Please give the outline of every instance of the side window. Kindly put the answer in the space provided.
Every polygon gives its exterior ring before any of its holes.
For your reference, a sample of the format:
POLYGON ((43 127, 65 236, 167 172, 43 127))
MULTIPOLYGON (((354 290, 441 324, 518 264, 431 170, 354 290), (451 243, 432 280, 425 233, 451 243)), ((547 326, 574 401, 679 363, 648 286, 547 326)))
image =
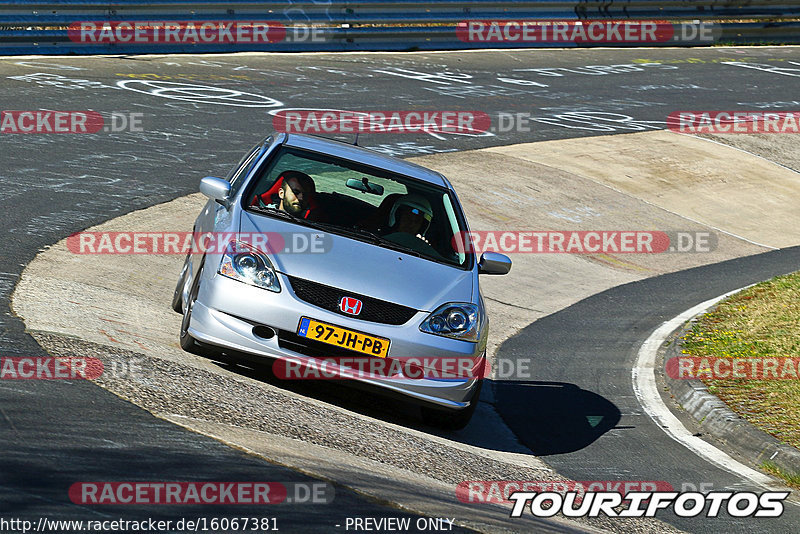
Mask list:
POLYGON ((238 191, 244 183, 245 179, 258 157, 263 151, 263 149, 271 144, 271 138, 268 139, 256 146, 246 155, 242 159, 227 178, 231 185, 231 189, 230 196, 235 196, 238 191))

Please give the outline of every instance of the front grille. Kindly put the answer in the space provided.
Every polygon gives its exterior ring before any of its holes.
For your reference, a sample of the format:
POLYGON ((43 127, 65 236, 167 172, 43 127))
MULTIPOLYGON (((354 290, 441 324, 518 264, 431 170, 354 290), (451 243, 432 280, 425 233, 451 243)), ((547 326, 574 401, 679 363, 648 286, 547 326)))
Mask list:
POLYGON ((296 277, 288 277, 293 290, 296 296, 305 302, 344 316, 371 322, 395 325, 405 324, 417 313, 415 309, 343 290, 296 277), (340 299, 345 296, 352 297, 362 300, 362 308, 359 315, 355 316, 342 312, 339 308, 340 299))

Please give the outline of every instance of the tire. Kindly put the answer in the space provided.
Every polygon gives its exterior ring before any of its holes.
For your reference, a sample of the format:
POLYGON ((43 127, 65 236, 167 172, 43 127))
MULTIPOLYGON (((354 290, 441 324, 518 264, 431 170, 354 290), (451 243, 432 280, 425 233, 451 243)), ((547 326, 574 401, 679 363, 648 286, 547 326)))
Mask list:
POLYGON ((203 346, 194 339, 188 332, 191 320, 192 310, 197 298, 199 292, 200 280, 204 266, 204 260, 203 260, 193 281, 188 301, 186 304, 181 325, 180 336, 180 345, 183 350, 194 354, 203 355, 203 346))
POLYGON ((474 393, 470 401, 470 406, 464 409, 458 410, 452 410, 423 407, 421 409, 422 418, 425 423, 431 426, 446 430, 460 430, 467 426, 476 410, 481 390, 484 381, 480 379, 474 393))
POLYGON ((178 313, 183 313, 183 308, 182 295, 185 283, 186 274, 189 268, 190 257, 188 253, 182 269, 173 296, 171 306, 174 311, 178 313))

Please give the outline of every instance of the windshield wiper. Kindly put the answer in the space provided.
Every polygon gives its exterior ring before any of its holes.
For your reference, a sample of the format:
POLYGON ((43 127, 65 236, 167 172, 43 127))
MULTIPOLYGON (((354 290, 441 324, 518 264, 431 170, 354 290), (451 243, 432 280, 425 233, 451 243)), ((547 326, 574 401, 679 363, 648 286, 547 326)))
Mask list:
POLYGON ((353 227, 351 230, 363 236, 372 238, 375 243, 380 245, 418 257, 427 257, 420 252, 414 249, 387 239, 375 232, 358 227, 353 227))
POLYGON ((278 208, 266 206, 254 205, 247 208, 263 213, 267 213, 271 215, 275 215, 282 218, 320 230, 326 230, 320 224, 297 216, 289 212, 278 209, 278 208))
POLYGON ((427 256, 416 250, 387 239, 377 233, 357 226, 349 227, 342 227, 328 223, 318 223, 322 226, 329 229, 333 233, 339 233, 354 237, 358 237, 367 238, 371 243, 422 258, 427 258, 427 256))
POLYGON ((425 255, 418 251, 409 247, 381 238, 381 244, 387 248, 398 251, 402 252, 418 257, 422 258, 431 259, 429 256, 425 255))
POLYGON ((343 234, 352 237, 367 237, 371 243, 376 244, 382 242, 383 238, 377 234, 357 227, 344 227, 331 223, 317 222, 316 225, 321 228, 332 233, 343 234))
POLYGON ((335 227, 334 229, 350 235, 356 235, 365 237, 369 238, 372 242, 377 243, 384 241, 383 237, 376 233, 356 226, 350 227, 335 227))

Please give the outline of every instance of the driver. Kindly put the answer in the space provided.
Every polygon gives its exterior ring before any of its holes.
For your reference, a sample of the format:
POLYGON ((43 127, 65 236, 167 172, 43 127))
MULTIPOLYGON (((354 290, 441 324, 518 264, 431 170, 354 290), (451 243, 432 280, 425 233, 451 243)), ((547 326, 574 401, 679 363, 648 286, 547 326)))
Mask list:
POLYGON ((299 171, 290 170, 282 173, 278 178, 282 181, 276 197, 268 198, 271 196, 268 192, 258 197, 259 204, 266 207, 274 208, 291 213, 300 217, 307 215, 307 211, 312 208, 312 203, 311 199, 315 193, 315 184, 312 178, 308 175, 299 171))
POLYGON ((302 216, 308 210, 310 197, 314 194, 315 185, 312 178, 306 174, 299 171, 287 171, 282 174, 283 182, 278 192, 279 202, 277 207, 279 210, 286 211, 298 216, 302 216))

